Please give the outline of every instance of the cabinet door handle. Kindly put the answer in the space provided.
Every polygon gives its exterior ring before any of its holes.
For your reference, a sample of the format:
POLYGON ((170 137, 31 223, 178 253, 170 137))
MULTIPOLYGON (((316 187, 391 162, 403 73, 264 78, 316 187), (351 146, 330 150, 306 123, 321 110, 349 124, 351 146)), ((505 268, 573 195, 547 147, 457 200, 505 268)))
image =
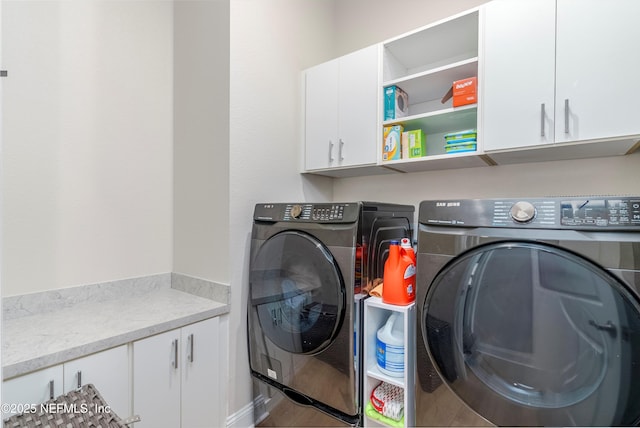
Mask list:
POLYGON ((172 354, 173 358, 171 363, 174 369, 178 369, 178 341, 176 338, 172 343, 172 354))
POLYGON ((82 386, 82 372, 79 370, 77 373, 77 387, 79 390, 82 386))
POLYGON ((334 144, 330 139, 329 142, 329 163, 331 164, 334 160, 334 159, 332 155, 333 148, 334 144))
POLYGON ((545 137, 545 103, 542 103, 541 106, 541 137, 545 137))
POLYGON ((339 160, 342 161, 344 160, 343 154, 343 150, 344 142, 342 139, 339 139, 339 160))
POLYGON ((54 399, 54 380, 50 380, 49 385, 49 395, 50 399, 54 399))
POLYGON ((189 361, 189 362, 193 363, 194 359, 194 336, 195 335, 191 334, 188 337, 188 353, 187 357, 189 361))
POLYGON ((565 128, 564 130, 565 134, 569 134, 569 99, 565 99, 565 108, 564 112, 565 128))

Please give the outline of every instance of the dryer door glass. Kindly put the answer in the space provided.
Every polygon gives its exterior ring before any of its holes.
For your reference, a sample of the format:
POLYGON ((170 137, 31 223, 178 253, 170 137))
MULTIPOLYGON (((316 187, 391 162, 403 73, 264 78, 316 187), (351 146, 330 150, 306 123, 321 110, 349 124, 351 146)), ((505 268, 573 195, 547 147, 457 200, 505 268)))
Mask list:
POLYGON ((308 354, 320 351, 330 344, 338 330, 344 316, 345 298, 345 288, 343 279, 335 259, 324 244, 309 234, 296 231, 285 231, 271 237, 262 244, 252 263, 250 278, 250 294, 251 310, 256 311, 262 332, 273 343, 287 352, 308 354))
POLYGON ((423 306, 423 333, 427 348, 440 373, 454 391, 475 411, 497 425, 613 426, 634 424, 640 419, 640 369, 640 308, 637 298, 619 279, 593 263, 571 252, 549 245, 531 242, 502 242, 477 247, 454 259, 444 267, 431 284, 423 306))

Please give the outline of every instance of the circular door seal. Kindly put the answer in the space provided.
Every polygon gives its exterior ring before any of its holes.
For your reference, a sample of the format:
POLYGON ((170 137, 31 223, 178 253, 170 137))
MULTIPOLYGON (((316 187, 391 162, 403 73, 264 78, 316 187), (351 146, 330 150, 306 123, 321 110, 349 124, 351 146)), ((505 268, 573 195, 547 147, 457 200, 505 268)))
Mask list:
POLYGON ((633 424, 640 415, 640 407, 633 398, 640 395, 640 384, 630 380, 639 374, 640 348, 636 342, 640 336, 640 306, 637 298, 622 281, 594 263, 575 253, 552 245, 526 241, 509 241, 478 246, 456 257, 439 272, 430 286, 423 307, 423 339, 439 373, 457 395, 478 413, 497 425, 612 426, 633 424))
POLYGON ((250 275, 250 308, 258 318, 263 335, 280 348, 288 352, 306 354, 319 352, 330 344, 338 332, 344 318, 345 298, 345 286, 340 270, 334 257, 323 243, 311 235, 300 231, 289 230, 273 235, 261 245, 252 263, 250 275))

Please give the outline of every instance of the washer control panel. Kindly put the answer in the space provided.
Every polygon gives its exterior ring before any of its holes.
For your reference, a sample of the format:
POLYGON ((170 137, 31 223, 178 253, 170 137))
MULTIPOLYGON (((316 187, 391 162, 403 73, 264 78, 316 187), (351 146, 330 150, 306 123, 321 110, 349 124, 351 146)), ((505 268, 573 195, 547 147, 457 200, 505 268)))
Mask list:
POLYGON ((536 214, 536 210, 535 206, 531 203, 526 201, 519 201, 511 206, 509 213, 513 220, 519 223, 527 223, 531 221, 535 218, 536 214))
POLYGON ((344 219, 345 204, 295 204, 291 205, 287 204, 285 208, 284 220, 289 220, 293 219, 302 220, 325 221, 339 221, 344 219))
POLYGON ((254 216, 255 220, 324 223, 335 223, 352 222, 357 221, 359 210, 359 203, 327 203, 317 204, 295 203, 279 203, 277 204, 258 204, 255 209, 254 216))
POLYGON ((565 197, 514 199, 479 199, 436 201, 424 201, 420 204, 419 217, 420 224, 447 225, 465 227, 501 227, 593 229, 631 229, 640 231, 640 196, 597 196, 595 197, 565 197))

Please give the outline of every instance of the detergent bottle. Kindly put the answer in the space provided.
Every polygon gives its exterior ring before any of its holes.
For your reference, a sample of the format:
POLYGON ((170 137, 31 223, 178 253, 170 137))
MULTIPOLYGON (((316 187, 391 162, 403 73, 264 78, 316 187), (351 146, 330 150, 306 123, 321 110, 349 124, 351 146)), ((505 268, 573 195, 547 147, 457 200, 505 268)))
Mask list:
POLYGON ((377 331, 376 338, 376 359, 379 370, 387 375, 395 377, 402 377, 404 374, 404 320, 402 314, 398 312, 392 312, 384 325, 377 331))
POLYGON ((413 247, 409 238, 402 238, 401 241, 401 247, 405 250, 407 255, 412 259, 414 264, 416 264, 416 256, 413 247))
MULTIPOLYGON (((389 249, 389 255, 384 267, 382 298, 383 302, 395 305, 407 305, 411 303, 415 300, 415 293, 416 271, 415 256, 412 258, 407 249, 401 247, 399 241, 391 241, 389 249)), ((410 253, 413 254, 413 249, 410 253)))

